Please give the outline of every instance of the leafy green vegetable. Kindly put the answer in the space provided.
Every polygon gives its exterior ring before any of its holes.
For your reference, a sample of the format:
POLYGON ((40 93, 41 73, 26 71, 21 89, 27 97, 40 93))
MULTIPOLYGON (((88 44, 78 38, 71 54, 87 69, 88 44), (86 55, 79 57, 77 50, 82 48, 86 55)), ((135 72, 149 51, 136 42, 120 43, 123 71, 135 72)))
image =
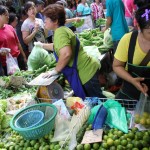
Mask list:
POLYGON ((102 18, 98 19, 97 18, 96 25, 97 27, 103 25, 107 24, 106 23, 106 19, 102 18))
POLYGON ((74 22, 71 24, 77 28, 80 27, 84 24, 84 19, 82 19, 78 22, 74 22))
POLYGON ((10 121, 12 117, 13 116, 8 115, 4 115, 3 118, 1 125, 1 128, 4 129, 8 128, 10 123, 10 121))
POLYGON ((44 66, 45 65, 46 65, 50 68, 55 66, 53 65, 56 65, 56 61, 53 54, 54 53, 50 54, 45 50, 44 49, 37 46, 33 46, 35 47, 33 48, 31 54, 29 55, 27 64, 28 66, 28 70, 32 70, 30 71, 36 70, 44 66))
POLYGON ((5 112, 6 112, 7 106, 7 101, 5 100, 0 100, 0 108, 5 112))

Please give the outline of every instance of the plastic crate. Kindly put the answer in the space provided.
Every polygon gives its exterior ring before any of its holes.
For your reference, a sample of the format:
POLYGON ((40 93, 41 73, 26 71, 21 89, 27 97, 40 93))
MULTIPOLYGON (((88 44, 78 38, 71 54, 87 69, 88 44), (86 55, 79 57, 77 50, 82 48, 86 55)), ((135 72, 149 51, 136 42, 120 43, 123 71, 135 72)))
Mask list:
MULTIPOLYGON (((113 100, 117 101, 123 106, 121 107, 125 107, 127 110, 131 110, 131 111, 135 110, 137 102, 139 102, 137 100, 133 100, 123 99, 110 99, 113 100)), ((103 98, 91 97, 86 97, 85 101, 88 102, 91 107, 95 107, 94 106, 107 101, 107 100, 111 100, 107 98, 103 98)))

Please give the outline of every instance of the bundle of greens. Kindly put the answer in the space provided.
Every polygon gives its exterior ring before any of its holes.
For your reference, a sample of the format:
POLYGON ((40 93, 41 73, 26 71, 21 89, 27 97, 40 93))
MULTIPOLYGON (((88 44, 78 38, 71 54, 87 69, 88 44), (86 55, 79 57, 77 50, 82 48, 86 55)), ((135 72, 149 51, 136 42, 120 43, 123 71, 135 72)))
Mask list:
POLYGON ((96 25, 97 27, 103 25, 107 24, 106 23, 106 19, 102 18, 96 20, 96 25))
POLYGON ((77 28, 80 27, 84 24, 84 19, 82 19, 78 22, 74 22, 71 24, 77 28))

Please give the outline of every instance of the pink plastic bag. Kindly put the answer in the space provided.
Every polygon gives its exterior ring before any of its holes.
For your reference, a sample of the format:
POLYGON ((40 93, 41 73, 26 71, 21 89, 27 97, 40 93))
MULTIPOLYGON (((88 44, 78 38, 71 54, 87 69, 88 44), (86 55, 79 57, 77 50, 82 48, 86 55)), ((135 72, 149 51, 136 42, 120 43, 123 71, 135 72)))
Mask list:
POLYGON ((14 74, 16 71, 20 71, 19 67, 17 63, 10 53, 6 55, 6 60, 7 70, 7 74, 10 75, 14 74))

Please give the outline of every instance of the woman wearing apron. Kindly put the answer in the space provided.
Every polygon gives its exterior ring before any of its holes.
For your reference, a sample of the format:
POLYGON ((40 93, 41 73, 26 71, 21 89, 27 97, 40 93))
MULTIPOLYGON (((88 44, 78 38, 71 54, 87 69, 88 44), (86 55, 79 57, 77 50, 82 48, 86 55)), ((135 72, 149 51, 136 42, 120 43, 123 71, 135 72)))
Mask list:
POLYGON ((44 74, 43 76, 47 78, 51 76, 62 72, 70 84, 73 90, 75 95, 82 98, 83 100, 86 96, 91 97, 95 96, 98 97, 104 97, 102 93, 100 85, 98 79, 98 73, 100 66, 100 64, 94 59, 88 55, 87 54, 87 53, 83 51, 83 47, 81 46, 79 41, 75 34, 68 28, 64 25, 66 21, 65 12, 63 6, 57 4, 53 4, 48 6, 44 9, 44 14, 46 18, 45 21, 45 25, 46 29, 55 31, 54 32, 54 39, 53 44, 45 44, 38 42, 34 44, 40 46, 41 46, 45 49, 53 50, 57 63, 55 69, 44 74))
POLYGON ((120 99, 132 99, 139 100, 140 94, 141 92, 145 94, 147 93, 150 97, 150 5, 148 5, 138 10, 137 11, 135 15, 138 25, 138 31, 134 31, 124 35, 122 39, 121 39, 116 52, 114 56, 115 58, 113 64, 113 68, 116 74, 124 80, 122 87, 118 93, 117 92, 116 98, 120 99))

